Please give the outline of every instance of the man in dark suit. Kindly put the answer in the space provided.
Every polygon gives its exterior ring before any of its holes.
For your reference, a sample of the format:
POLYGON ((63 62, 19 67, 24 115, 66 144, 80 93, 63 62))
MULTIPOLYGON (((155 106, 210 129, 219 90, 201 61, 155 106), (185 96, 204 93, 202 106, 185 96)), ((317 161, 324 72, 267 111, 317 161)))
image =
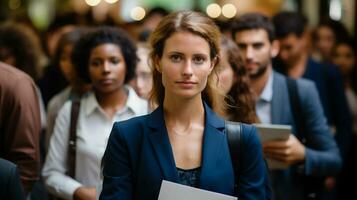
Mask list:
POLYGON ((14 200, 21 200, 25 199, 24 197, 24 193, 20 180, 17 168, 15 164, 11 163, 11 162, 0 158, 0 195, 1 199, 14 200))
POLYGON ((305 20, 300 14, 293 12, 281 12, 274 16, 273 21, 276 32, 276 36, 279 41, 280 47, 280 52, 277 58, 277 65, 274 66, 276 70, 294 78, 298 78, 302 77, 313 81, 316 85, 323 108, 326 117, 329 125, 334 135, 342 157, 347 153, 352 131, 351 122, 351 115, 349 111, 345 94, 341 75, 337 68, 328 63, 321 63, 312 59, 309 55, 307 47, 308 37, 305 26, 305 20))
MULTIPOLYGON (((280 52, 276 60, 275 69, 291 77, 296 78, 303 77, 313 81, 316 85, 327 121, 338 145, 342 158, 344 158, 349 148, 349 144, 351 140, 352 132, 352 128, 351 115, 348 106, 345 94, 341 75, 337 67, 327 63, 321 63, 311 58, 307 46, 308 39, 309 37, 306 28, 306 21, 303 16, 295 12, 285 12, 287 11, 279 13, 273 17, 273 22, 275 27, 277 39, 279 40, 280 48, 280 52)), ((335 179, 330 177, 325 180, 326 191, 333 191, 335 179)), ((324 199, 331 199, 333 195, 326 193, 324 199)))
POLYGON ((255 13, 243 15, 234 22, 232 28, 232 36, 241 51, 245 67, 250 75, 252 88, 258 98, 256 105, 257 115, 262 123, 291 125, 293 128, 293 132, 287 140, 283 141, 269 141, 263 143, 263 149, 266 157, 282 162, 289 166, 288 169, 272 170, 272 182, 274 199, 279 200, 301 200, 305 199, 305 186, 306 182, 299 180, 299 177, 308 176, 314 176, 319 177, 336 174, 340 170, 341 164, 341 160, 338 148, 334 140, 327 124, 314 82, 303 79, 296 80, 298 94, 297 95, 301 103, 303 120, 306 127, 305 132, 297 132, 297 127, 292 110, 286 77, 274 71, 272 65, 272 58, 277 55, 279 51, 279 47, 278 43, 275 39, 274 27, 270 20, 265 16, 255 13), (302 135, 306 136, 305 140, 299 139, 302 135))

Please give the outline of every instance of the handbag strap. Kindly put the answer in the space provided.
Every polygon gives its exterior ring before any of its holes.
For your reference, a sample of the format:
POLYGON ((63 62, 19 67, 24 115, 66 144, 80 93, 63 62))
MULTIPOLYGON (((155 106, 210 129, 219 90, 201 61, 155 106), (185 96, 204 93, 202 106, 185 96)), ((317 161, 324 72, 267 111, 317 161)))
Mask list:
POLYGON ((71 111, 70 127, 69 134, 70 132, 69 142, 68 161, 68 172, 67 174, 73 178, 75 177, 75 171, 76 151, 76 133, 78 117, 79 115, 80 101, 74 101, 72 102, 71 111))
POLYGON ((226 121, 225 126, 226 133, 228 142, 231 159, 235 176, 235 181, 234 190, 236 194, 238 190, 239 174, 241 163, 242 144, 241 140, 242 124, 238 122, 226 121))

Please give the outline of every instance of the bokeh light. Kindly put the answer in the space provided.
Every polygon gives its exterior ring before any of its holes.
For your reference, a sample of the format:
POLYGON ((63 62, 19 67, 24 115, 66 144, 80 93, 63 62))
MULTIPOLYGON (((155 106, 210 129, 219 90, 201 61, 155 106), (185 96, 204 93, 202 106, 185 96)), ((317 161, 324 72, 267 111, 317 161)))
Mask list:
POLYGON ((212 18, 216 18, 220 16, 221 12, 221 8, 218 4, 214 3, 213 3, 209 5, 208 5, 206 9, 206 12, 208 16, 212 18))
POLYGON ((119 0, 105 0, 106 2, 112 4, 117 2, 119 0))
POLYGON ((235 17, 235 16, 237 12, 237 11, 236 7, 232 4, 225 4, 222 8, 222 15, 226 17, 227 18, 231 18, 235 17))
POLYGON ((90 6, 96 6, 102 1, 100 0, 85 0, 86 3, 90 6))
POLYGON ((142 20, 145 16, 146 14, 145 10, 141 7, 137 6, 138 7, 133 8, 131 11, 130 15, 133 20, 138 21, 142 20))

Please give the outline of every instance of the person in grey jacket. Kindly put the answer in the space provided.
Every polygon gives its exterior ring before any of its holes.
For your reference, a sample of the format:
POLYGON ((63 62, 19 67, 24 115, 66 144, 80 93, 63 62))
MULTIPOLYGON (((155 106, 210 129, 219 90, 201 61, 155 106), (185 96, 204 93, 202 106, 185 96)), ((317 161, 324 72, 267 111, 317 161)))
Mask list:
POLYGON ((291 125, 293 128, 292 133, 287 140, 281 141, 271 141, 262 143, 265 157, 282 162, 290 167, 286 169, 271 170, 272 174, 273 199, 280 200, 290 199, 291 200, 299 200, 306 199, 308 182, 306 177, 322 177, 332 175, 338 173, 341 167, 341 159, 337 145, 333 138, 326 121, 315 84, 309 80, 301 79, 296 79, 297 93, 301 106, 301 119, 304 123, 305 127, 305 132, 298 132, 299 128, 296 123, 295 117, 295 113, 292 112, 293 106, 290 101, 287 80, 285 76, 274 71, 272 67, 272 58, 278 54, 279 50, 278 44, 274 37, 274 30, 273 25, 267 17, 260 14, 251 13, 242 16, 233 23, 232 30, 232 36, 242 53, 244 65, 248 72, 250 77, 253 90, 257 96, 256 111, 259 119, 261 123, 291 125))

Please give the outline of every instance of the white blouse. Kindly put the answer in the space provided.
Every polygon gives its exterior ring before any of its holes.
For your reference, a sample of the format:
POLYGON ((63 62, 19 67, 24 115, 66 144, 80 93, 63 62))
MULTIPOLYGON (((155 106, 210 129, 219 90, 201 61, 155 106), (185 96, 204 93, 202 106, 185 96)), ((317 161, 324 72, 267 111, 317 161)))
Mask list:
POLYGON ((76 161, 75 175, 75 179, 66 175, 67 169, 67 164, 70 118, 71 106, 71 102, 67 102, 61 109, 56 120, 54 130, 50 142, 50 146, 42 172, 46 185, 50 192, 62 198, 69 199, 73 199, 73 195, 76 189, 82 186, 89 186, 96 187, 102 181, 100 168, 101 164, 101 160, 105 150, 112 126, 115 121, 122 121, 133 117, 147 114, 148 110, 148 105, 146 101, 139 98, 135 92, 131 87, 127 86, 128 98, 125 106, 115 114, 114 118, 110 119, 105 113, 98 103, 94 93, 90 92, 82 97, 81 102, 77 125, 76 161))

